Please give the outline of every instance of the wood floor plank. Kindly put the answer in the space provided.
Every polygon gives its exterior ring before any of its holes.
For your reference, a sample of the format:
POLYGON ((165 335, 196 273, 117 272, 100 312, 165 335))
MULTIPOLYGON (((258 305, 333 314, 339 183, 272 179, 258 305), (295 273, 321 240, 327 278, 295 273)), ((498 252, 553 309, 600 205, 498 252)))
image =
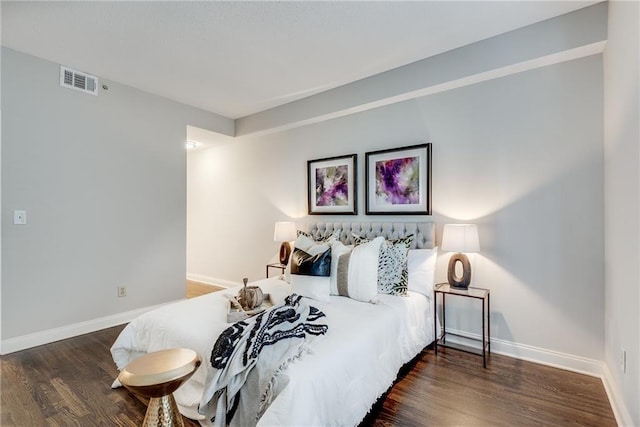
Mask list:
POLYGON ((225 289, 225 288, 218 286, 200 282, 193 281, 191 280, 187 280, 186 285, 186 298, 192 298, 203 295, 209 293, 219 291, 225 289))
POLYGON ((35 426, 42 425, 47 425, 38 406, 32 396, 30 383, 24 379, 20 366, 3 358, 2 365, 0 411, 0 425, 15 426, 22 425, 31 425, 35 426))

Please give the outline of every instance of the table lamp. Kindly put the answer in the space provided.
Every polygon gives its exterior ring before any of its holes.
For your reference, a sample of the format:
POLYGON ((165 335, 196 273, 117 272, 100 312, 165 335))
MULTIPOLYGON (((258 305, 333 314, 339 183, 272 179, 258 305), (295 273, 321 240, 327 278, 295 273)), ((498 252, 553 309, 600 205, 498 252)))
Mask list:
POLYGON ((279 260, 281 264, 287 264, 289 257, 291 253, 291 247, 289 242, 296 239, 296 228, 294 222, 275 222, 274 241, 278 241, 282 242, 280 249, 279 256, 279 260))
POLYGON ((479 242, 477 228, 476 224, 446 224, 444 228, 441 248, 444 251, 457 252, 449 259, 448 270, 448 281, 451 287, 458 289, 468 289, 471 279, 471 267, 468 257, 463 253, 470 253, 479 252, 479 242), (457 276, 456 271, 456 266, 459 261, 462 265, 462 276, 457 276))

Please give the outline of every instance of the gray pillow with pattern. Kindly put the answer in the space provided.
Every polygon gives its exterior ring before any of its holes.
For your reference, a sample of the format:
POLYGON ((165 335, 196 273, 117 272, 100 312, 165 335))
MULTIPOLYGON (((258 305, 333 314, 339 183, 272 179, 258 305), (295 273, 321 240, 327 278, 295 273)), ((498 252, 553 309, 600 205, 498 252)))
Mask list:
MULTIPOLYGON (((398 295, 406 295, 408 288, 408 275, 407 260, 408 252, 414 239, 414 234, 402 238, 391 240, 385 240, 380 249, 378 265, 378 292, 383 294, 398 295)), ((363 238, 353 233, 355 246, 370 241, 370 239, 363 238)))
POLYGON ((307 232, 301 230, 297 230, 297 235, 298 237, 302 235, 321 243, 331 243, 332 240, 339 240, 341 229, 337 229, 322 236, 314 236, 307 232))

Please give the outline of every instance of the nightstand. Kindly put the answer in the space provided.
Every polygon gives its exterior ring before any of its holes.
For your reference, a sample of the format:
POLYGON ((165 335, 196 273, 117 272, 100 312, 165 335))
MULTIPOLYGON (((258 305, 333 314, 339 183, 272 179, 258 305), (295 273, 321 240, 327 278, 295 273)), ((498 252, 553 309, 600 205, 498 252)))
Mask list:
POLYGON ((459 289, 451 287, 448 283, 438 283, 434 289, 434 335, 437 339, 438 328, 437 327, 437 309, 438 295, 441 295, 442 305, 442 336, 434 342, 435 355, 437 356, 439 346, 456 349, 470 353, 481 355, 483 359, 483 367, 486 368, 486 364, 487 354, 490 354, 490 290, 481 288, 471 287, 467 289, 459 289), (479 300, 482 305, 482 339, 471 338, 446 331, 446 300, 448 295, 479 300), (474 341, 481 343, 481 348, 462 344, 456 340, 455 342, 447 341, 447 336, 452 336, 463 337, 464 341, 474 341))
POLYGON ((269 278, 269 269, 272 268, 279 269, 281 270, 281 274, 284 274, 285 272, 286 264, 277 263, 273 263, 271 264, 267 264, 266 267, 266 278, 269 278))

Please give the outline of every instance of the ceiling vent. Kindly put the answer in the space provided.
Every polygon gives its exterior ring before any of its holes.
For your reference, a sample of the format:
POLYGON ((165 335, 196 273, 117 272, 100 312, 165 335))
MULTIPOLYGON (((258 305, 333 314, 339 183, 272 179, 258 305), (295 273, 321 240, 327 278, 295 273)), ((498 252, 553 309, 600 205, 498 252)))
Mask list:
POLYGON ((89 74, 77 71, 61 65, 60 70, 60 84, 61 86, 77 90, 94 95, 98 96, 98 78, 89 74))

